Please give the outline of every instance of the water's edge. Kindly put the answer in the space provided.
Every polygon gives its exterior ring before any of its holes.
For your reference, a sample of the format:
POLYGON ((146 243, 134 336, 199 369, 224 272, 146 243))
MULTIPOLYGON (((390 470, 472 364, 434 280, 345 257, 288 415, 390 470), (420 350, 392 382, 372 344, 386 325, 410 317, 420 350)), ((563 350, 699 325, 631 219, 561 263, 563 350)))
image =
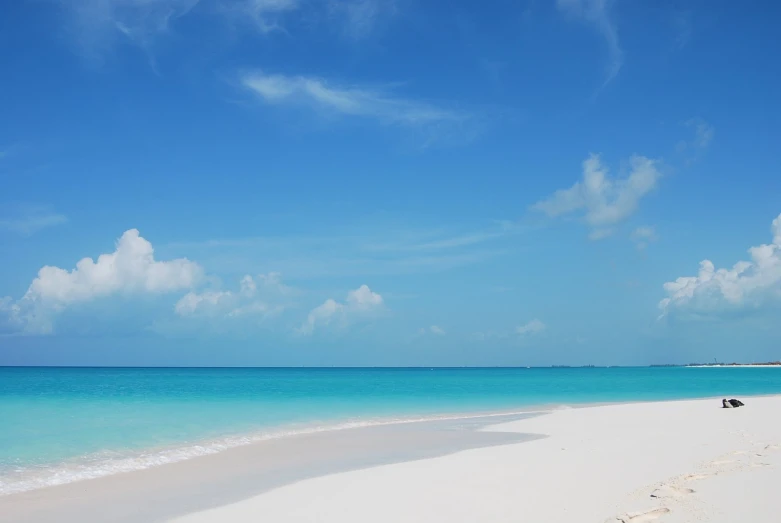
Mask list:
POLYGON ((145 449, 133 454, 117 457, 106 457, 104 453, 98 453, 75 460, 54 464, 49 467, 28 468, 20 467, 13 476, 0 476, 0 497, 13 494, 108 476, 137 471, 220 453, 235 448, 278 439, 365 428, 440 422, 481 420, 498 422, 500 418, 516 419, 563 406, 544 406, 546 407, 507 411, 448 413, 426 416, 354 420, 326 425, 311 425, 283 427, 214 439, 209 439, 184 445, 145 449))

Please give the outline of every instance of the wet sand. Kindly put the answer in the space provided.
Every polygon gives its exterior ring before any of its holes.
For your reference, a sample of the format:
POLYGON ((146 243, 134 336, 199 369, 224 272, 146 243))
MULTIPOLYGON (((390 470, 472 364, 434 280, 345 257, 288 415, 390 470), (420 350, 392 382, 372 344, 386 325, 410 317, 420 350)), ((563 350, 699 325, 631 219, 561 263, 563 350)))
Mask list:
POLYGON ((540 437, 513 432, 487 432, 478 430, 490 424, 532 416, 515 414, 504 416, 496 415, 463 419, 427 421, 347 429, 290 436, 246 445, 215 454, 138 471, 71 483, 0 497, 0 522, 43 522, 80 523, 93 521, 126 523, 164 521, 174 517, 236 502, 284 485, 314 477, 386 464, 437 457, 469 449, 523 442, 540 437))

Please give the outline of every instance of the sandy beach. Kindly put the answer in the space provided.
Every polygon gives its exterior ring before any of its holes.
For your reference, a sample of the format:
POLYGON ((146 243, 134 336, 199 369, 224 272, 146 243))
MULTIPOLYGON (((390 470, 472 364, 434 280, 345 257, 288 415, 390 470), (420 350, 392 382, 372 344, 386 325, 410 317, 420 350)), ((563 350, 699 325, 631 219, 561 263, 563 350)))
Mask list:
POLYGON ((438 421, 336 431, 268 441, 170 465, 0 497, 0 521, 57 522, 96 521, 201 523, 222 522, 399 522, 610 522, 776 522, 781 500, 775 493, 781 482, 781 396, 744 398, 745 408, 721 409, 720 399, 613 405, 557 409, 539 414, 438 421))
POLYGON ((746 399, 746 408, 720 409, 720 401, 706 400, 620 405, 556 411, 544 416, 493 426, 487 430, 547 434, 547 438, 516 444, 465 451, 440 458, 397 464, 317 478, 290 485, 236 504, 179 518, 176 523, 273 521, 280 522, 457 522, 510 522, 527 521, 557 523, 588 522, 660 522, 767 523, 778 521, 781 500, 776 492, 781 483, 781 397, 746 399))

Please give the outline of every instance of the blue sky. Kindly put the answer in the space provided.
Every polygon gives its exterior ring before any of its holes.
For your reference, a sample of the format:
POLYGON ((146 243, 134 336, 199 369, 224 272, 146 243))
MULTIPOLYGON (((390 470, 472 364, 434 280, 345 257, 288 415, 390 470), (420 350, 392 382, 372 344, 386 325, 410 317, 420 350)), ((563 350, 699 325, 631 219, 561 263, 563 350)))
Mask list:
POLYGON ((590 0, 463 2, 438 3, 401 0, 44 0, 6 3, 0 7, 0 257, 0 364, 113 365, 472 365, 639 364, 694 361, 779 359, 781 296, 781 68, 776 23, 781 7, 769 2, 590 0))

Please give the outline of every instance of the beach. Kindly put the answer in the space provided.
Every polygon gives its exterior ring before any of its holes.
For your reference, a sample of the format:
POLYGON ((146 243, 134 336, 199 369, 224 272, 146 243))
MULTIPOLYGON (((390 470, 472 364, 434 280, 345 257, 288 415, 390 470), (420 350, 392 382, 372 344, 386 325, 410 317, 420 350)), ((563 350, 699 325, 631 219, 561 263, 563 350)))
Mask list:
POLYGON ((230 506, 173 520, 179 523, 204 523, 220 521, 373 522, 411 521, 430 522, 476 521, 590 522, 703 521, 724 523, 777 521, 781 501, 775 492, 781 483, 781 423, 776 415, 781 407, 781 397, 748 399, 743 409, 720 409, 720 400, 705 400, 619 405, 557 411, 544 416, 491 427, 489 431, 518 431, 550 435, 546 438, 512 445, 467 451, 445 457, 369 469, 300 482, 230 506))
POLYGON ((722 410, 720 398, 591 406, 580 408, 556 408, 545 412, 401 424, 326 432, 256 443, 217 454, 143 470, 0 497, 0 521, 166 521, 188 523, 271 521, 280 522, 392 522, 401 521, 440 522, 469 521, 492 522, 681 522, 697 521, 727 523, 776 521, 781 501, 774 493, 781 484, 781 396, 743 397, 746 407, 722 410))

